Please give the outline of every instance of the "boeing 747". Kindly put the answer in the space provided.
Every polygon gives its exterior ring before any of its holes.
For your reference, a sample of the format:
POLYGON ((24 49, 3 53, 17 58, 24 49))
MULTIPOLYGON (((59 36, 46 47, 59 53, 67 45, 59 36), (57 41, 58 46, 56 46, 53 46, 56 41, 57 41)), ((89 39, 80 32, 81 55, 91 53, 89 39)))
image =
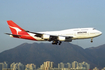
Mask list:
POLYGON ((33 32, 27 31, 23 29, 11 20, 8 20, 7 22, 12 33, 13 34, 7 33, 5 34, 10 35, 10 37, 18 38, 21 39, 25 39, 37 41, 52 41, 52 44, 56 44, 55 45, 59 44, 59 45, 63 42, 61 41, 68 42, 72 42, 72 40, 81 39, 89 39, 90 37, 91 41, 92 42, 93 42, 93 38, 96 37, 100 36, 102 33, 101 31, 97 30, 94 28, 79 28, 69 29, 57 31, 53 31, 39 32, 33 32))

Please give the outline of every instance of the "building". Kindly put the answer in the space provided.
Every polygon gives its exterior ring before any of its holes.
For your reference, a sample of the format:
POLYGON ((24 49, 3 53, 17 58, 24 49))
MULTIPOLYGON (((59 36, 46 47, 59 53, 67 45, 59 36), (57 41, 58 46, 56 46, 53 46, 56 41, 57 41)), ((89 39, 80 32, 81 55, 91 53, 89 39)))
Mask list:
MULTIPOLYGON (((76 61, 75 61, 70 64, 69 62, 67 63, 62 63, 64 62, 58 63, 58 68, 53 68, 53 62, 47 61, 43 63, 40 67, 41 68, 36 69, 36 65, 31 63, 31 64, 24 65, 26 66, 24 68, 24 66, 21 62, 17 63, 13 62, 10 66, 10 68, 8 68, 8 64, 6 62, 2 63, 0 63, 0 70, 89 70, 90 69, 90 65, 87 63, 83 61, 84 62, 80 63, 76 61)), ((99 70, 96 66, 93 70, 99 70)), ((105 70, 105 66, 104 68, 101 70, 105 70)))
POLYGON ((11 70, 24 70, 24 66, 21 62, 17 63, 15 63, 13 62, 10 66, 11 70))
POLYGON ((79 67, 79 63, 77 61, 73 61, 75 62, 72 62, 72 69, 75 69, 79 67))
POLYGON ((49 70, 53 68, 53 62, 47 61, 45 62, 43 62, 45 63, 40 66, 40 69, 45 70, 49 70))
POLYGON ((9 68, 5 68, 2 70, 12 70, 9 68))
POLYGON ((71 64, 69 63, 67 63, 69 70, 71 68, 71 64))
POLYGON ((105 70, 105 67, 102 69, 100 70, 105 70))
POLYGON ((25 66, 25 70, 36 70, 36 65, 32 64, 28 64, 25 66))
POLYGON ((5 61, 4 63, 0 63, 0 70, 7 69, 8 67, 8 65, 5 61))
POLYGON ((90 68, 90 64, 87 63, 83 61, 82 63, 79 63, 79 67, 82 69, 86 69, 89 70, 90 68))
POLYGON ((84 70, 89 70, 90 69, 90 65, 89 64, 85 62, 79 63, 77 61, 73 61, 75 62, 72 62, 72 64, 68 63, 64 63, 62 62, 58 64, 58 69, 67 70, 73 70, 77 69, 84 70))
POLYGON ((62 62, 58 64, 58 68, 61 69, 59 68, 64 68, 64 63, 62 62))
POLYGON ((71 68, 71 64, 70 63, 66 63, 60 62, 62 63, 58 63, 58 67, 59 69, 62 68, 69 68, 70 69, 71 68))
POLYGON ((93 70, 99 70, 96 66, 93 70))

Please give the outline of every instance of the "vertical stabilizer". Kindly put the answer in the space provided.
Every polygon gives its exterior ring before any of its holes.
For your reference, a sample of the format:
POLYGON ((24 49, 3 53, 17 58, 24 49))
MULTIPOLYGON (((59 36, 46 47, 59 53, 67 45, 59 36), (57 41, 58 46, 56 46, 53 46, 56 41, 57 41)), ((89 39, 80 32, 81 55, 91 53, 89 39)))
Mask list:
POLYGON ((23 29, 11 20, 8 20, 7 22, 12 33, 13 34, 17 35, 23 31, 26 31, 23 29))

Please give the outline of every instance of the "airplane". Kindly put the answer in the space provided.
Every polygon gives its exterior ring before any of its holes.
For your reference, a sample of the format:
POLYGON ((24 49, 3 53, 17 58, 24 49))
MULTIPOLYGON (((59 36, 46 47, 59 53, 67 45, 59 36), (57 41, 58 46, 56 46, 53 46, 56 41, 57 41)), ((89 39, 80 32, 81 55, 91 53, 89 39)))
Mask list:
POLYGON ((63 30, 57 31, 52 31, 38 32, 31 32, 23 29, 11 20, 7 20, 7 22, 12 33, 13 34, 7 33, 5 34, 10 35, 10 37, 18 38, 21 39, 25 39, 37 41, 49 41, 50 42, 51 40, 53 45, 58 45, 56 44, 61 45, 62 41, 67 42, 72 42, 72 40, 81 39, 89 39, 90 37, 91 41, 92 42, 93 42, 93 38, 96 37, 100 36, 102 33, 101 31, 97 30, 94 28, 76 28, 63 30))

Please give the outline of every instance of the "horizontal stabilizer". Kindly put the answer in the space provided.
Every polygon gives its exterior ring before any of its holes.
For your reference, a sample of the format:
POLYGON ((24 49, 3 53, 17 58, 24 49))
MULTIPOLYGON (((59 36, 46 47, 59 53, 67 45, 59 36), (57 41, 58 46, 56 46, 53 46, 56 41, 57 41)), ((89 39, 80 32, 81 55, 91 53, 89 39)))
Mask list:
POLYGON ((22 35, 17 35, 8 33, 4 33, 6 34, 14 37, 20 37, 22 35))

